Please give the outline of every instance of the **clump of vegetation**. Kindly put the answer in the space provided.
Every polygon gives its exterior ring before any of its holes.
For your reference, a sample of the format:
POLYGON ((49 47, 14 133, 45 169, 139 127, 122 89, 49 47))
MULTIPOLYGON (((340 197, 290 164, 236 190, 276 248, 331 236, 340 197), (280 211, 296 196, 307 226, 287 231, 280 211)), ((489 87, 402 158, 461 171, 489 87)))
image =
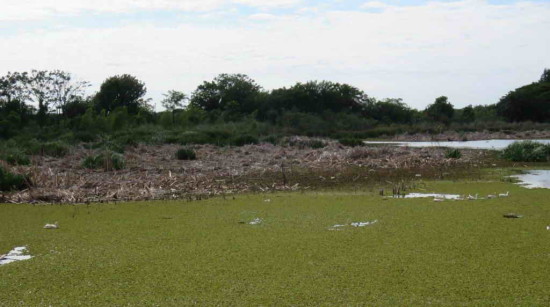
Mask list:
POLYGON ((358 138, 342 138, 344 139, 339 139, 339 143, 345 146, 355 147, 358 146, 363 146, 364 144, 363 140, 358 138))
POLYGON ((69 147, 67 144, 57 141, 52 141, 54 142, 38 143, 33 144, 29 150, 32 154, 36 154, 48 156, 53 157, 63 157, 69 153, 69 147))
POLYGON ((289 145, 289 146, 293 146, 297 147, 301 149, 306 148, 311 148, 316 149, 323 148, 327 146, 327 143, 321 140, 317 139, 301 138, 292 137, 290 138, 286 138, 285 143, 289 145))
POLYGON ((446 159, 447 158, 458 159, 462 157, 462 154, 460 150, 458 149, 448 149, 445 154, 446 159))
POLYGON ((513 143, 503 150, 501 156, 505 159, 516 162, 543 162, 550 161, 550 145, 546 145, 538 142, 530 141, 522 141, 520 142, 515 142, 513 143))
POLYGON ((116 152, 122 154, 124 153, 125 149, 124 145, 116 141, 108 139, 95 143, 91 144, 92 145, 88 148, 95 149, 99 149, 116 152))
POLYGON ((13 165, 28 165, 30 164, 30 160, 28 156, 21 150, 16 148, 5 148, 0 154, 0 160, 5 160, 8 164, 13 165))
POLYGON ((113 152, 109 151, 105 151, 95 156, 90 156, 86 157, 82 163, 82 166, 89 169, 99 169, 101 168, 106 171, 116 170, 120 170, 125 168, 125 161, 124 157, 120 154, 113 152))
POLYGON ((207 144, 211 142, 211 140, 208 135, 205 134, 200 132, 192 131, 187 131, 183 133, 182 133, 179 138, 179 142, 181 145, 200 144, 207 144))
POLYGON ((236 137, 232 140, 232 144, 236 146, 241 146, 254 144, 258 144, 259 142, 258 138, 255 137, 250 135, 241 135, 236 137))
POLYGON ((5 191, 22 190, 28 187, 28 181, 26 177, 22 175, 12 173, 6 170, 0 166, 0 191, 5 191))
POLYGON ((262 143, 269 143, 275 145, 277 145, 279 142, 280 138, 274 135, 270 135, 263 137, 261 140, 262 143))
POLYGON ((196 154, 192 149, 186 148, 180 148, 176 153, 176 158, 179 160, 195 160, 196 158, 196 154))

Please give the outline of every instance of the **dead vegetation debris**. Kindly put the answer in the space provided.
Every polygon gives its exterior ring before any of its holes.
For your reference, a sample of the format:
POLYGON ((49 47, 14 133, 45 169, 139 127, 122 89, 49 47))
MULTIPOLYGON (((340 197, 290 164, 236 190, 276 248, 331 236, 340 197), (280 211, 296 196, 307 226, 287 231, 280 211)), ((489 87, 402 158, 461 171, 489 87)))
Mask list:
POLYGON ((306 189, 319 182, 333 184, 340 182, 353 182, 378 172, 382 174, 395 170, 431 168, 441 170, 453 166, 476 166, 484 155, 484 151, 464 150, 462 159, 445 159, 445 149, 431 148, 410 148, 385 146, 349 148, 334 142, 325 140, 326 146, 322 148, 309 148, 302 146, 281 146, 269 144, 249 145, 241 147, 218 147, 210 145, 193 146, 198 160, 183 161, 173 158, 179 146, 175 145, 165 145, 159 146, 145 145, 129 148, 125 151, 126 169, 115 171, 90 170, 81 166, 82 159, 91 154, 91 150, 80 147, 72 150, 70 154, 62 158, 34 156, 32 165, 12 167, 15 172, 29 175, 33 187, 22 191, 0 194, 0 203, 79 203, 171 199, 199 199, 215 196, 225 196, 246 192, 261 192, 306 189))

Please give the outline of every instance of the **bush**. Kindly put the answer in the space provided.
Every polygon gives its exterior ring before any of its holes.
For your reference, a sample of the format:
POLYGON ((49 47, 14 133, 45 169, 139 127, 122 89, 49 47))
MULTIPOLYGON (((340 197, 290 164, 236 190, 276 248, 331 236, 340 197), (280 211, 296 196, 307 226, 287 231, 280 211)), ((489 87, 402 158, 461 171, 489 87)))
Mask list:
POLYGON ((119 143, 119 142, 107 139, 102 141, 95 143, 90 146, 88 146, 88 148, 95 149, 101 149, 106 151, 110 151, 120 153, 124 153, 125 149, 124 145, 119 143))
POLYGON ((269 143, 275 145, 277 145, 279 142, 279 137, 278 137, 274 135, 270 135, 263 137, 261 140, 262 143, 269 143))
POLYGON ((235 146, 241 146, 253 144, 258 144, 259 142, 258 138, 255 137, 250 135, 241 135, 234 138, 233 139, 231 143, 235 146))
POLYGON ((0 166, 0 191, 5 191, 22 190, 28 187, 28 181, 26 177, 22 175, 14 174, 6 170, 0 166))
POLYGON ((362 139, 354 138, 342 138, 344 139, 339 139, 340 144, 344 145, 345 146, 355 147, 358 146, 363 146, 364 144, 362 139))
POLYGON ((300 149, 309 148, 317 149, 326 147, 327 145, 324 141, 316 139, 312 139, 299 137, 292 137, 284 139, 287 145, 292 146, 300 148, 300 149))
POLYGON ((63 143, 59 142, 47 142, 45 143, 36 143, 31 146, 29 150, 32 154, 36 154, 49 156, 54 157, 63 157, 69 153, 69 146, 63 143))
POLYGON ((550 160, 550 145, 545 145, 541 143, 530 141, 522 141, 520 142, 515 142, 513 143, 503 150, 501 156, 505 159, 516 162, 545 162, 550 160))
POLYGON ((5 160, 8 164, 13 165, 28 165, 30 164, 30 160, 28 156, 22 151, 18 149, 13 149, 7 148, 1 153, 0 154, 0 160, 5 160))
POLYGON ((197 144, 207 144, 212 142, 209 136, 203 133, 192 131, 188 131, 180 135, 179 139, 179 143, 182 145, 197 144))
POLYGON ((106 151, 94 156, 90 156, 86 157, 82 163, 82 166, 89 169, 97 169, 101 168, 107 171, 116 170, 120 170, 125 168, 125 161, 124 157, 120 154, 114 152, 106 151))
POLYGON ((196 154, 192 149, 184 148, 180 148, 176 153, 176 158, 179 160, 195 160, 196 158, 196 154))
POLYGON ((85 142, 87 143, 96 141, 98 137, 97 135, 91 132, 87 131, 79 131, 74 133, 74 139, 81 142, 85 142))
POLYGON ((458 159, 462 157, 462 154, 460 150, 458 149, 448 149, 446 152, 445 157, 447 158, 458 159))

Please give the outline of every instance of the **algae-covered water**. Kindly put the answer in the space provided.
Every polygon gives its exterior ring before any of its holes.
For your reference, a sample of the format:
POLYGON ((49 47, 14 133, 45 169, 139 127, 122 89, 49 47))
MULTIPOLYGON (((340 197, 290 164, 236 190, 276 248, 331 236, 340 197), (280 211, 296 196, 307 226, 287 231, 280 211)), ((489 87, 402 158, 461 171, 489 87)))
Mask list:
POLYGON ((33 259, 0 266, 0 305, 10 306, 19 305, 158 305, 162 306, 201 305, 294 305, 455 306, 459 305, 524 306, 541 306, 549 303, 550 231, 550 189, 529 190, 511 183, 482 181, 459 182, 424 182, 419 193, 484 195, 509 191, 508 197, 470 201, 435 202, 430 198, 387 199, 370 190, 241 195, 225 199, 217 198, 196 202, 154 202, 65 206, 0 205, 0 254, 17 246, 26 246, 33 259), (51 221, 59 221, 59 230, 46 230, 41 227, 51 221), (502 218, 508 212, 524 216, 518 219, 502 218), (334 232, 334 225, 348 225, 334 232), (364 223, 365 227, 353 227, 354 223, 364 223), (257 218, 261 223, 249 224, 257 218))

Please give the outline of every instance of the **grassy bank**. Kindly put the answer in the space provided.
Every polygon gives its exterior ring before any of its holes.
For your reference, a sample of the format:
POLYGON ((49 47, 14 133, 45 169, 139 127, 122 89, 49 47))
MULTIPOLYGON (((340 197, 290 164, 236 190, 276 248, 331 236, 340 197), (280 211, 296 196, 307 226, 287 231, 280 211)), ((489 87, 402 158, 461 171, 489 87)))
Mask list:
POLYGON ((371 190, 245 195, 224 199, 216 198, 198 202, 150 202, 100 205, 60 206, 0 205, 0 251, 7 251, 16 246, 27 245, 34 259, 0 267, 0 305, 76 305, 80 303, 95 305, 269 304, 286 305, 346 305, 351 304, 386 305, 513 305, 524 306, 547 305, 550 301, 547 267, 550 263, 547 226, 550 222, 549 190, 528 190, 505 182, 425 182, 420 191, 484 195, 510 191, 510 197, 487 200, 434 202, 428 199, 384 199, 371 190), (377 220, 376 224, 362 228, 345 227, 340 231, 327 230, 331 225, 377 220), (42 230, 41 225, 58 220, 62 228, 54 231, 42 230), (521 213, 525 218, 513 220, 503 218, 502 213, 521 213), (264 219, 261 225, 239 224, 256 218, 264 219))

